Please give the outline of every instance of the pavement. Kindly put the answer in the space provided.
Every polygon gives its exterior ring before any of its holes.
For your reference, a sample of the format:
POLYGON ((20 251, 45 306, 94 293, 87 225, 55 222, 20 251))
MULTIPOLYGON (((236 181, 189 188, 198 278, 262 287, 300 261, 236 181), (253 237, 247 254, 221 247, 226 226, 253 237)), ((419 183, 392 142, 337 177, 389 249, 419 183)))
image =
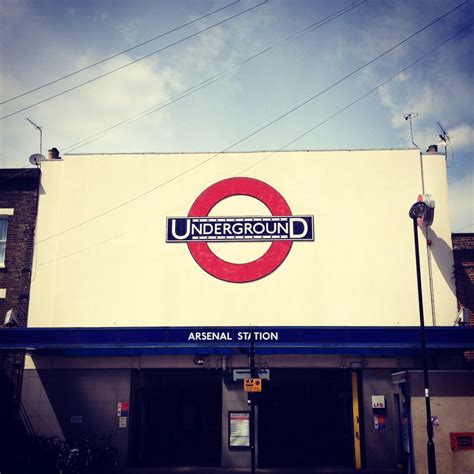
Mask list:
MULTIPOLYGON (((386 470, 363 469, 357 470, 349 468, 323 468, 301 469, 294 468, 292 469, 257 469, 255 474, 393 474, 402 472, 396 469, 386 470)), ((184 467, 178 468, 128 468, 123 474, 179 474, 183 473, 190 474, 222 474, 227 473, 244 474, 251 474, 250 469, 220 468, 206 468, 184 467)))

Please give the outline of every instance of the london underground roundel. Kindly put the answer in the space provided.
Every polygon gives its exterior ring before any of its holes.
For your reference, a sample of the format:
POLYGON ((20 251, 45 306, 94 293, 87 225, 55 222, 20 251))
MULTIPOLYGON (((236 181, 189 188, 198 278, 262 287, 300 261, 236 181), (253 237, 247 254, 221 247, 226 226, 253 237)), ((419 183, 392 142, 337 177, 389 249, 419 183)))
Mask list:
POLYGON ((294 216, 282 195, 271 186, 259 180, 245 177, 234 177, 217 182, 202 192, 193 203, 187 217, 171 217, 167 219, 167 243, 186 243, 193 258, 201 268, 211 275, 224 281, 235 283, 251 282, 267 276, 280 266, 290 252, 294 241, 314 241, 313 216, 294 216), (262 256, 253 261, 245 263, 234 263, 225 261, 213 253, 209 246, 209 242, 241 242, 243 246, 247 242, 271 242, 271 246, 262 256), (230 216, 214 217, 208 216, 214 206, 224 199, 239 195, 254 198, 260 201, 269 209, 271 216, 230 216))

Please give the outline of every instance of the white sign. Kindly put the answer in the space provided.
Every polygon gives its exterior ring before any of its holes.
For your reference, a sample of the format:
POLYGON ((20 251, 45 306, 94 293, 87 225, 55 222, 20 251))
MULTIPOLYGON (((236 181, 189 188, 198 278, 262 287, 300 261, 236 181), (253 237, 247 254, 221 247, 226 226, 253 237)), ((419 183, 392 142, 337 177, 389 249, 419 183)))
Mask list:
POLYGON ((372 408, 375 409, 381 409, 385 408, 385 399, 384 395, 372 395, 372 408))
MULTIPOLYGON (((250 369, 233 369, 233 381, 243 380, 246 379, 251 378, 251 373, 250 369)), ((257 369, 258 378, 260 378, 266 380, 270 380, 270 370, 268 369, 257 369)))
POLYGON ((229 447, 250 447, 250 414, 247 412, 229 412, 229 447))
POLYGON ((119 418, 119 428, 126 428, 127 426, 127 417, 122 416, 120 417, 119 418))

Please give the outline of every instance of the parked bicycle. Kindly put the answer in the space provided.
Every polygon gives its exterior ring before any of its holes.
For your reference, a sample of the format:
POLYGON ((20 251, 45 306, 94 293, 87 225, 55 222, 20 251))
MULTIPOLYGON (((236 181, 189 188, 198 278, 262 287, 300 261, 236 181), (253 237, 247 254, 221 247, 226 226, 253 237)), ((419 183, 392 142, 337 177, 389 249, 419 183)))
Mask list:
POLYGON ((111 445, 111 441, 112 437, 116 436, 116 433, 105 433, 100 439, 104 441, 104 446, 101 454, 100 461, 100 466, 103 470, 99 472, 109 473, 111 474, 117 472, 119 463, 119 457, 117 449, 111 445))
POLYGON ((119 460, 118 451, 112 444, 112 438, 117 435, 113 433, 106 433, 98 438, 85 436, 75 441, 60 440, 56 437, 37 436, 32 438, 29 452, 25 455, 23 465, 18 472, 22 474, 111 474, 118 472, 119 460))

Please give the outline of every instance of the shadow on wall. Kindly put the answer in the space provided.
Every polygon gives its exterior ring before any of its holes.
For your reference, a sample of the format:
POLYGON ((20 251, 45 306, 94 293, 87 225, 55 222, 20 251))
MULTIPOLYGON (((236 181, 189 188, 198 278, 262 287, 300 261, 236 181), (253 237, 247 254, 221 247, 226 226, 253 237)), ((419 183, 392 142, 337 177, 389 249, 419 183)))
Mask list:
POLYGON ((456 295, 455 284, 454 265, 452 249, 451 247, 444 239, 440 238, 432 228, 427 229, 422 231, 427 240, 431 240, 431 245, 430 247, 432 256, 438 267, 443 277, 453 294, 456 295))
POLYGON ((119 429, 119 419, 117 415, 117 402, 130 400, 130 371, 109 369, 97 370, 89 370, 79 369, 73 370, 59 369, 53 370, 43 369, 37 371, 48 395, 53 409, 66 439, 71 440, 79 440, 82 436, 99 437, 105 433, 116 433, 117 437, 113 441, 113 445, 120 451, 119 461, 122 465, 126 460, 124 455, 127 451, 128 427, 119 429))

